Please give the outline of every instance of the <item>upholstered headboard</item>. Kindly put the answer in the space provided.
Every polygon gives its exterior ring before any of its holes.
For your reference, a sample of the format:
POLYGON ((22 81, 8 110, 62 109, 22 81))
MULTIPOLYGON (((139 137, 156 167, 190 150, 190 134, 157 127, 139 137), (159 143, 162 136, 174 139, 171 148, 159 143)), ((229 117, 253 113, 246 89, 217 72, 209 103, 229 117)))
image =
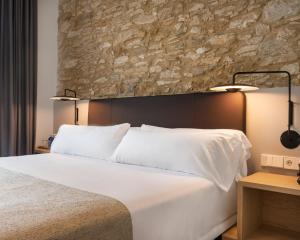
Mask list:
POLYGON ((237 129, 245 132, 246 108, 246 102, 244 93, 236 92, 238 93, 204 93, 162 96, 138 97, 109 99, 91 100, 89 107, 89 114, 88 121, 89 125, 106 125, 117 124, 127 122, 134 126, 139 126, 144 123, 145 124, 174 128, 178 127, 187 128, 210 128, 237 129))

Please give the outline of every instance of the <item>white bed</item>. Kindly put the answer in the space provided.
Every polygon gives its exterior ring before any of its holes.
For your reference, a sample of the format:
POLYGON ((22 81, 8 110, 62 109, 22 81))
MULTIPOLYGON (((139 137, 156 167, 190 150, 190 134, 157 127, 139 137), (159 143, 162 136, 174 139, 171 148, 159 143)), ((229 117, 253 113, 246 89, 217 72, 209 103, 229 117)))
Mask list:
POLYGON ((133 226, 133 240, 195 240, 214 239, 236 222, 236 187, 234 182, 229 192, 223 191, 210 181, 204 178, 162 170, 103 161, 97 159, 50 153, 46 154, 4 158, 0 158, 0 167, 30 175, 42 179, 62 184, 71 187, 113 197, 126 205, 131 215, 133 226))

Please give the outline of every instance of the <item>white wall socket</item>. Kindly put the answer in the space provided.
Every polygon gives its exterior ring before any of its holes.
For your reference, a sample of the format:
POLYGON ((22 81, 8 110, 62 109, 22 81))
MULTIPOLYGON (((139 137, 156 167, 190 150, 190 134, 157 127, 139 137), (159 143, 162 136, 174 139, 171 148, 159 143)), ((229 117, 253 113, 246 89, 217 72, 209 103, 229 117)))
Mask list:
POLYGON ((299 170, 300 158, 300 157, 292 157, 277 155, 265 154, 261 154, 261 166, 272 167, 289 169, 294 170, 299 170))
POLYGON ((284 168, 287 169, 297 170, 299 169, 300 159, 300 158, 296 157, 284 157, 284 168))

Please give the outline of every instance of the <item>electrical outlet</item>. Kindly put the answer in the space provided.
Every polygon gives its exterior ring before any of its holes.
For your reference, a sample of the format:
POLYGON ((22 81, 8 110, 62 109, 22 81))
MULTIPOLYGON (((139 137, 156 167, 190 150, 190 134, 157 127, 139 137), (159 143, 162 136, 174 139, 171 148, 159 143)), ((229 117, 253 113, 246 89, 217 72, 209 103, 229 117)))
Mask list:
POLYGON ((284 168, 286 169, 297 170, 299 169, 300 159, 300 158, 294 157, 284 157, 284 168))

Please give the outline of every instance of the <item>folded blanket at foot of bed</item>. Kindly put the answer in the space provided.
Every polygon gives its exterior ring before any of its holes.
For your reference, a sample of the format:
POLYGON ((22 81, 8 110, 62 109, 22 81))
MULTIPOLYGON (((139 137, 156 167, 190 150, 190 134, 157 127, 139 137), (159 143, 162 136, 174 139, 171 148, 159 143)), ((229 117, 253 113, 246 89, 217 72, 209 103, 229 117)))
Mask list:
POLYGON ((46 181, 23 174, 0 168, 0 240, 47 240, 51 239, 60 240, 69 240, 73 239, 80 240, 132 240, 132 224, 130 214, 126 207, 122 203, 115 199, 105 196, 75 189, 51 182, 46 181))

